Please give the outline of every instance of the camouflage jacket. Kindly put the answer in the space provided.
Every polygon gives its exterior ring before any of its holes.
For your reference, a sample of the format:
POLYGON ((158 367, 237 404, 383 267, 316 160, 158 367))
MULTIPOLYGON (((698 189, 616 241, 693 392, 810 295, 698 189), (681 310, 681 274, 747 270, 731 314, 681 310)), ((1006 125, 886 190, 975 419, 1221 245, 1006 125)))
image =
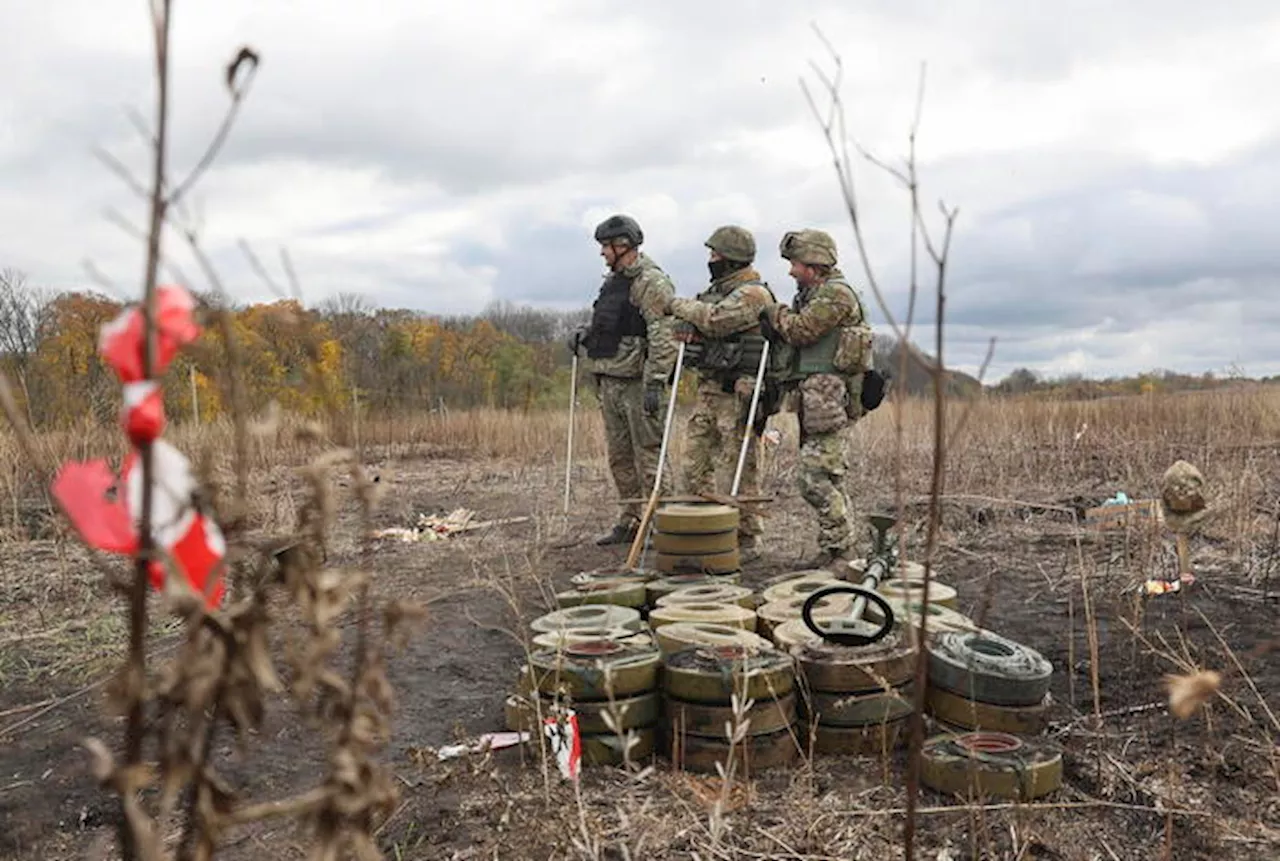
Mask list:
POLYGON ((788 344, 799 347, 814 343, 833 329, 866 325, 864 309, 855 292, 838 269, 832 269, 829 278, 821 284, 797 291, 790 308, 780 304, 771 305, 769 312, 770 323, 785 339, 788 344))
POLYGON ((692 324, 705 339, 720 339, 740 333, 759 334, 759 311, 773 302, 774 298, 754 268, 747 267, 712 282, 709 289, 697 298, 675 298, 671 305, 671 316, 692 324))
POLYGON ((646 382, 667 382, 674 367, 677 348, 673 331, 673 318, 665 311, 674 295, 674 286, 669 276, 647 255, 640 251, 635 263, 621 273, 635 278, 630 289, 630 300, 640 311, 646 322, 647 336, 624 336, 613 357, 586 360, 586 370, 591 373, 622 378, 641 378, 646 382))

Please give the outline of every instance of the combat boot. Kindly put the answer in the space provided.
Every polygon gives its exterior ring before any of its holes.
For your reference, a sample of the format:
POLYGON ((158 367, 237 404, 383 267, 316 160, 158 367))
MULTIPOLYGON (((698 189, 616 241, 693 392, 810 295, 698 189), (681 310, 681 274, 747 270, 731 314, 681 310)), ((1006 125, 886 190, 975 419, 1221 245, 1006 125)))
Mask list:
POLYGON ((595 543, 600 546, 627 543, 633 541, 638 530, 638 523, 633 520, 626 523, 616 524, 607 532, 597 537, 595 543))

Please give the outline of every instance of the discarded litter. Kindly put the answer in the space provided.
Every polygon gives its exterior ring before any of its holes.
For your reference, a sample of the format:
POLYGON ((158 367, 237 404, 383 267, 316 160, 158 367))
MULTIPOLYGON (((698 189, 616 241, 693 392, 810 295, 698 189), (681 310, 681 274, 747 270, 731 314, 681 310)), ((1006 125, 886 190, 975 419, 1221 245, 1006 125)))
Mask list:
POLYGON ((495 750, 509 747, 526 742, 530 739, 530 732, 518 732, 504 731, 483 734, 476 741, 469 743, 459 743, 440 747, 436 752, 437 758, 442 761, 457 758, 469 753, 481 753, 487 750, 495 750))
POLYGON ((398 539, 406 543, 428 542, 446 539, 455 535, 491 526, 515 524, 530 520, 529 516, 514 517, 480 521, 474 521, 475 512, 465 508, 458 508, 446 516, 419 514, 414 528, 390 527, 379 530, 373 535, 377 538, 398 539))

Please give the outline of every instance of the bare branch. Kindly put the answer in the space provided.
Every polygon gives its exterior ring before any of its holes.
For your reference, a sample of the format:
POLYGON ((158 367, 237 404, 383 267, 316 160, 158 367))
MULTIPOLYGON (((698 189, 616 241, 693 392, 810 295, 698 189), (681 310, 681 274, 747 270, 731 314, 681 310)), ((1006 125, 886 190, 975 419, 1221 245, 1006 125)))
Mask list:
POLYGON ((216 158, 225 141, 254 78, 259 64, 259 55, 249 47, 241 47, 234 59, 228 65, 226 73, 226 82, 231 95, 231 102, 223 119, 204 153, 190 173, 169 195, 170 206, 180 201, 216 158), (237 81, 237 74, 241 68, 247 66, 248 70, 241 81, 237 81))

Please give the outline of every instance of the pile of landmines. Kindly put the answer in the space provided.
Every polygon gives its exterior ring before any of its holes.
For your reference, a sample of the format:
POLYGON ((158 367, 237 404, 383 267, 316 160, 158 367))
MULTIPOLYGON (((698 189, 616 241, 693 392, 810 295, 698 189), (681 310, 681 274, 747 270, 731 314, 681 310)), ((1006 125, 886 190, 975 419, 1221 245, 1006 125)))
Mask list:
MULTIPOLYGON (((860 579, 866 564, 854 563, 844 578, 828 570, 798 571, 773 579, 759 593, 738 584, 737 574, 676 574, 640 569, 587 571, 573 577, 574 588, 559 594, 561 609, 534 620, 530 662, 520 670, 516 694, 507 700, 507 728, 522 731, 575 714, 584 764, 638 762, 657 750, 682 769, 712 773, 732 765, 740 773, 793 763, 811 750, 818 754, 886 755, 906 742, 905 726, 914 708, 913 679, 918 647, 924 571, 907 561, 876 588, 894 613, 895 625, 883 638, 867 646, 837 646, 812 631, 801 618, 805 602, 817 590, 860 579)), ((925 742, 922 780, 939 791, 1028 799, 1045 795, 1061 785, 1061 753, 1042 739, 1052 666, 1036 651, 978 626, 957 611, 956 590, 931 578, 926 646, 929 662, 928 717, 936 733, 925 742)), ((811 610, 816 624, 851 613, 853 598, 848 594, 825 597, 811 610)), ((874 604, 867 605, 864 624, 870 632, 881 627, 874 604)))

